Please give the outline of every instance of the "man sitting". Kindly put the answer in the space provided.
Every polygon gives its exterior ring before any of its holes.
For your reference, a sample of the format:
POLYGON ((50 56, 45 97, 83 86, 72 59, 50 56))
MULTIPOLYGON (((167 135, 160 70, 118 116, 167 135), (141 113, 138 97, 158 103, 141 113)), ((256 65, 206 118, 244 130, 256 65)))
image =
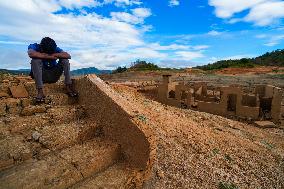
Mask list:
POLYGON ((71 59, 71 57, 68 53, 57 47, 56 42, 52 39, 48 37, 44 37, 39 44, 35 43, 28 46, 28 54, 31 59, 32 57, 31 64, 31 74, 30 74, 35 81, 37 90, 36 102, 44 102, 45 96, 43 92, 43 83, 56 83, 59 79, 64 71, 65 83, 66 87, 68 96, 75 97, 79 94, 75 91, 72 86, 72 82, 70 76, 70 64, 68 59, 71 59), (59 61, 57 62, 57 58, 59 61))

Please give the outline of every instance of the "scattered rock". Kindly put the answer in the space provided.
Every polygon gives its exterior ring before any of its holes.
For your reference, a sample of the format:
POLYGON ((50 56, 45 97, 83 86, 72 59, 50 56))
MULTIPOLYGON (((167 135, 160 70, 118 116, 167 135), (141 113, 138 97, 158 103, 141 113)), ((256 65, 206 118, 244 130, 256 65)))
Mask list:
POLYGON ((277 126, 272 122, 270 121, 255 121, 254 124, 255 122, 256 126, 263 128, 272 128, 277 126))
POLYGON ((32 133, 32 138, 36 141, 38 141, 41 136, 43 136, 38 132, 36 131, 32 133))
POLYGON ((161 179, 163 179, 165 176, 163 171, 162 170, 158 170, 157 172, 157 176, 161 179))
POLYGON ((21 98, 21 105, 24 107, 26 107, 32 104, 32 99, 27 98, 23 98, 22 100, 21 98))
POLYGON ((47 95, 46 100, 45 98, 45 102, 46 104, 57 105, 67 105, 69 103, 69 99, 67 94, 61 93, 56 93, 58 94, 53 94, 47 95))
POLYGON ((11 92, 13 97, 16 98, 27 98, 29 95, 26 89, 23 85, 20 85, 16 86, 11 86, 10 89, 11 92))
POLYGON ((11 98, 7 98, 6 100, 5 98, 5 102, 7 107, 8 112, 12 114, 18 114, 20 110, 20 106, 18 105, 20 105, 20 101, 19 99, 11 98))
POLYGON ((22 110, 21 115, 25 116, 29 116, 34 114, 37 113, 42 113, 46 112, 46 108, 43 106, 30 106, 26 107, 22 110))
POLYGON ((0 103, 0 116, 2 116, 6 114, 6 104, 4 103, 0 103))
POLYGON ((10 95, 5 92, 0 92, 0 98, 3 97, 10 97, 8 96, 10 95))

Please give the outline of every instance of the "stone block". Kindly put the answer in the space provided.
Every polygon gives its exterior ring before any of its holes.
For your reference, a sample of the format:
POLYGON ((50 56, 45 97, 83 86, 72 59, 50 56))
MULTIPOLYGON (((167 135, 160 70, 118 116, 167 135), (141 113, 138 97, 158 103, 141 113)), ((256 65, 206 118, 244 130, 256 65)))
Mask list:
POLYGON ((9 85, 8 83, 2 83, 0 86, 0 91, 5 93, 10 94, 9 85))
POLYGON ((255 88, 255 92, 254 93, 259 95, 259 97, 264 97, 265 95, 265 90, 266 86, 264 85, 256 85, 255 88))
POLYGON ((241 106, 239 106, 236 112, 237 116, 249 118, 255 120, 257 120, 259 116, 260 108, 258 107, 241 106))
POLYGON ((0 98, 5 97, 10 97, 8 96, 10 95, 5 92, 0 92, 0 98))
POLYGON ((274 90, 274 86, 268 85, 265 87, 265 97, 267 97, 272 98, 273 96, 274 90))
POLYGON ((116 93, 111 87, 106 84, 99 78, 94 75, 90 75, 75 82, 76 88, 80 94, 79 99, 79 103, 85 106, 87 115, 90 116, 90 121, 103 128, 104 133, 106 138, 111 138, 116 141, 121 147, 124 156, 129 165, 140 170, 144 170, 146 174, 150 171, 155 161, 156 149, 155 135, 151 127, 144 121, 142 121, 136 113, 138 109, 125 99, 116 93), (93 98, 87 98, 91 94, 93 98))
POLYGON ((20 85, 16 86, 11 86, 10 89, 11 92, 13 97, 16 98, 27 98, 29 95, 26 89, 23 85, 20 85))
POLYGON ((46 108, 43 106, 27 106, 29 107, 25 107, 21 112, 21 115, 26 116, 30 116, 36 113, 42 113, 46 112, 46 108))
POLYGON ((6 115, 6 104, 5 103, 1 103, 0 101, 0 116, 2 116, 6 115))
POLYGON ((28 92, 29 95, 31 96, 35 96, 37 93, 36 89, 35 82, 27 82, 26 84, 25 82, 25 87, 28 92))
POLYGON ((19 99, 11 98, 7 98, 9 99, 5 99, 5 101, 7 108, 8 112, 12 114, 18 114, 20 111, 20 101, 19 99))
POLYGON ((255 121, 254 124, 255 122, 256 126, 263 128, 269 128, 276 127, 276 126, 273 122, 269 121, 255 121))
POLYGON ((26 107, 32 104, 32 99, 28 98, 23 98, 22 100, 21 98, 21 103, 22 107, 26 107))
POLYGON ((271 106, 271 115, 273 119, 273 122, 277 123, 278 122, 279 122, 281 111, 281 103, 283 91, 282 92, 281 88, 276 88, 275 86, 274 91, 274 93, 271 106))

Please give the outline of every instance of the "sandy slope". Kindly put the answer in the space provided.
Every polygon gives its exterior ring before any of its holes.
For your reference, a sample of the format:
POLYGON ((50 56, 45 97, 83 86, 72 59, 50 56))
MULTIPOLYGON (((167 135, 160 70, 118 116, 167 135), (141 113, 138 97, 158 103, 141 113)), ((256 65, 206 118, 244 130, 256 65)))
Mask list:
POLYGON ((179 109, 162 105, 160 103, 147 99, 141 94, 137 93, 135 89, 120 85, 112 85, 117 91, 141 110, 137 114, 141 119, 150 123, 156 132, 158 140, 157 161, 154 178, 146 184, 144 188, 218 188, 219 182, 229 183, 233 183, 240 188, 284 188, 284 131, 280 129, 262 129, 248 124, 242 123, 211 114, 179 109))

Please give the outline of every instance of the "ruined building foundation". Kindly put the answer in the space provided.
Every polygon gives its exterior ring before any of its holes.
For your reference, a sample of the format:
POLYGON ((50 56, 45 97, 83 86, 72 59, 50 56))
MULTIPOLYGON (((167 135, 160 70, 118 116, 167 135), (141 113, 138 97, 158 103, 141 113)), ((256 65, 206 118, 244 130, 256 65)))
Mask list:
POLYGON ((224 116, 235 116, 240 118, 256 120, 270 120, 277 124, 280 120, 281 112, 281 103, 283 91, 282 89, 271 85, 256 85, 253 93, 245 93, 241 85, 237 85, 223 86, 213 90, 208 90, 207 84, 204 82, 198 82, 187 84, 183 82, 180 83, 171 81, 171 75, 163 75, 163 82, 158 87, 158 101, 167 105, 183 108, 187 108, 219 115, 224 116))

